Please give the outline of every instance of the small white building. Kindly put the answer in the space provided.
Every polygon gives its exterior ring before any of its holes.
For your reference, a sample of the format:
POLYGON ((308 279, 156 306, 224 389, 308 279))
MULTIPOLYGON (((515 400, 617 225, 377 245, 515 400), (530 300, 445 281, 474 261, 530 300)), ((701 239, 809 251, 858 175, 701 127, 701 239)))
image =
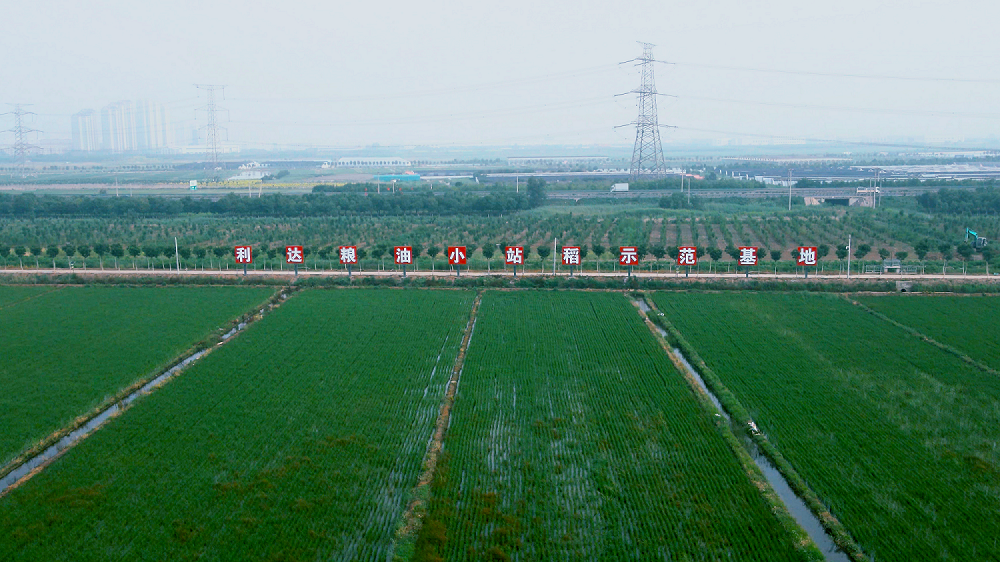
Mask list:
POLYGON ((266 174, 266 172, 257 170, 251 170, 243 169, 239 174, 229 177, 227 181, 236 181, 257 180, 261 180, 266 174))

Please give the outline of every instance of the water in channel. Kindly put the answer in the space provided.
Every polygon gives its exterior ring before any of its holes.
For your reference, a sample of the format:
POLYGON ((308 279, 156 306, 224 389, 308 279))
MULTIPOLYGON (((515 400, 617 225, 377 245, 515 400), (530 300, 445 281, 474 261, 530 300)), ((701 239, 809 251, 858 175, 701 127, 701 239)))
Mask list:
MULTIPOLYGON (((37 455, 31 458, 7 475, 0 479, 0 495, 9 488, 36 469, 57 456, 63 451, 87 436, 100 427, 139 397, 150 392, 165 381, 175 376, 190 364, 203 356, 208 350, 201 350, 187 357, 170 369, 166 371, 120 401, 113 404, 91 419, 85 424, 69 433, 37 455)), ((245 322, 222 336, 223 342, 245 327, 245 322)))
MULTIPOLYGON (((819 520, 806 504, 794 491, 779 470, 775 467, 767 456, 760 453, 756 445, 740 427, 734 431, 742 440, 757 465, 795 520, 806 532, 823 553, 826 559, 831 562, 850 562, 850 558, 834 542, 831 536, 827 534, 819 520)), ((694 369, 679 349, 675 347, 674 352, 683 364, 685 368, 711 400, 719 412, 728 421, 732 420, 716 396, 710 391, 698 372, 694 369)), ((665 332, 657 326, 658 330, 665 336, 665 332)))

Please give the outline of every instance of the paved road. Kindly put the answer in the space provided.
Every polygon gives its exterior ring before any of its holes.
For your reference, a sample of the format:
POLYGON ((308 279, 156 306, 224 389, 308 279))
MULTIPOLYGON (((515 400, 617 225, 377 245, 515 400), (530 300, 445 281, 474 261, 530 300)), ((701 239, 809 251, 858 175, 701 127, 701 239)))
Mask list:
MULTIPOLYGON (((109 269, 102 270, 88 269, 8 269, 0 271, 4 274, 52 274, 63 275, 71 273, 83 276, 121 276, 126 277, 149 276, 219 277, 231 278, 244 276, 241 270, 187 270, 109 269)), ((1000 275, 922 274, 905 275, 891 274, 852 274, 850 280, 911 282, 916 281, 986 282, 1000 283, 1000 275)), ((703 273, 691 272, 687 277, 683 273, 663 272, 636 272, 632 274, 640 278, 699 281, 712 280, 734 280, 747 279, 744 273, 703 273)), ((247 278, 293 278, 296 274, 291 270, 251 270, 247 274, 247 278)), ((802 274, 782 273, 760 273, 750 275, 751 279, 765 280, 806 281, 802 274)), ((303 277, 342 277, 348 274, 343 270, 300 270, 298 276, 303 277)), ((434 278, 448 278, 455 277, 454 271, 407 271, 407 277, 434 278)), ((839 273, 809 273, 808 281, 847 281, 848 277, 839 273)), ((468 271, 462 270, 461 277, 480 277, 485 276, 512 277, 512 271, 468 271)), ((353 272, 354 277, 402 277, 400 270, 353 272)), ((625 278, 625 273, 620 272, 586 272, 575 276, 598 278, 625 278)), ((541 273, 536 270, 530 272, 518 271, 518 277, 553 277, 551 272, 541 273)), ((568 272, 559 272, 556 277, 569 277, 568 272)))
MULTIPOLYGON (((550 199, 565 199, 604 198, 622 199, 633 198, 658 198, 681 192, 675 189, 673 190, 632 190, 627 192, 611 193, 605 190, 569 191, 549 190, 546 195, 550 199)), ((726 189, 722 190, 704 189, 692 193, 692 197, 713 198, 755 198, 788 197, 788 188, 776 187, 774 188, 748 189, 726 189)), ((799 197, 839 198, 859 197, 855 187, 849 188, 793 188, 793 195, 799 197)), ((915 196, 930 191, 938 191, 942 186, 927 185, 923 186, 893 187, 884 187, 881 194, 883 197, 904 196, 915 196)), ((976 189, 971 186, 948 186, 949 189, 976 189)))

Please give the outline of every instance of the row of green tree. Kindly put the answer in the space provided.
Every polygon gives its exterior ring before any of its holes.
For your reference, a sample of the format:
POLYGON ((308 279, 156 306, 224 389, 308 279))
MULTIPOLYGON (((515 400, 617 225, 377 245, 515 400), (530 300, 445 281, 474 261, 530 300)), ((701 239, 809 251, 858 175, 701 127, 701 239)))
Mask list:
MULTIPOLYGON (((914 187, 927 185, 942 186, 952 186, 991 187, 1000 185, 997 179, 971 179, 957 180, 953 179, 929 180, 918 178, 908 178, 895 180, 880 180, 880 187, 914 187)), ((824 181, 804 178, 796 181, 795 188, 850 187, 869 187, 871 179, 824 181)))
POLYGON ((972 190, 959 190, 943 188, 936 192, 925 192, 917 197, 917 201, 926 211, 954 214, 968 214, 972 215, 985 214, 1000 214, 1000 189, 992 187, 983 187, 972 190))
POLYGON ((196 213, 232 216, 302 217, 313 216, 333 216, 359 214, 380 216, 401 215, 481 215, 513 212, 540 205, 544 198, 544 191, 526 194, 510 193, 498 193, 481 196, 461 193, 432 194, 427 192, 417 193, 383 193, 378 195, 372 190, 367 195, 356 193, 345 193, 332 196, 321 193, 298 195, 268 195, 261 197, 246 197, 230 194, 214 200, 208 197, 192 197, 174 198, 150 196, 124 197, 64 196, 25 194, 0 194, 0 217, 19 218, 60 217, 167 217, 196 213))
MULTIPOLYGON (((99 243, 94 245, 34 246, 17 246, 0 249, 4 257, 45 257, 52 259, 61 256, 70 257, 110 256, 121 258, 127 255, 133 258, 141 256, 153 259, 174 256, 175 248, 171 246, 106 244, 99 243)), ((210 254, 220 259, 233 255, 233 246, 180 247, 176 252, 185 260, 195 257, 202 260, 210 254)), ((943 259, 952 260, 955 251, 963 261, 968 261, 976 251, 968 244, 941 243, 932 247, 941 253, 943 259)), ((637 250, 640 261, 652 256, 658 261, 668 257, 675 260, 679 252, 679 246, 651 247, 640 245, 637 250)), ((732 245, 722 249, 711 246, 697 246, 697 257, 718 261, 726 254, 736 261, 740 254, 740 249, 732 245)), ((358 257, 380 259, 391 255, 392 245, 381 243, 368 248, 358 248, 358 257)), ((599 258, 616 254, 616 249, 597 244, 592 245, 580 244, 581 259, 592 254, 599 258)), ((305 257, 315 255, 324 260, 338 259, 337 246, 329 245, 321 248, 304 247, 305 257)), ((431 245, 412 244, 413 257, 425 255, 433 259, 445 252, 447 248, 431 245)), ((283 247, 265 245, 254 246, 255 256, 275 259, 283 254, 283 247)), ((552 248, 545 244, 526 248, 527 254, 543 259, 551 256, 552 248)), ((878 258, 906 260, 910 255, 907 251, 892 252, 885 247, 877 250, 878 258)), ((507 243, 497 244, 484 244, 480 250, 484 259, 492 259, 507 243)), ((914 246, 914 252, 921 262, 932 249, 931 241, 923 240, 914 246)), ((774 261, 780 261, 784 253, 779 249, 760 248, 758 256, 762 259, 769 257, 774 261)), ((868 244, 859 244, 854 247, 853 257, 866 260, 874 249, 868 244)), ((834 253, 837 259, 844 260, 849 256, 846 246, 838 246, 834 253)), ((825 259, 832 249, 825 244, 817 247, 818 259, 825 259)), ((996 254, 988 247, 981 251, 984 260, 992 261, 996 254)), ((469 243, 465 248, 470 257, 480 247, 469 243)), ((789 253, 794 260, 799 256, 796 248, 789 253)))

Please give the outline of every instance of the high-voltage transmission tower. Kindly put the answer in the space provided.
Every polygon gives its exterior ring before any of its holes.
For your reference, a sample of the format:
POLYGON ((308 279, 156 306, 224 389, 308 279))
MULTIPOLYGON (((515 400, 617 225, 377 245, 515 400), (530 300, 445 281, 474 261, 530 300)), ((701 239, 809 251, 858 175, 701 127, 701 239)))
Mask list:
POLYGON ((652 53, 653 44, 640 42, 643 48, 642 56, 629 62, 635 62, 641 71, 641 84, 639 88, 628 93, 638 94, 639 114, 635 122, 628 124, 636 126, 636 136, 630 168, 630 181, 638 180, 642 177, 661 178, 665 176, 667 170, 662 150, 657 113, 656 95, 661 95, 656 91, 653 66, 656 61, 652 53))
POLYGON ((12 132, 14 136, 14 142, 11 147, 17 167, 22 177, 27 176, 25 171, 28 153, 37 147, 28 143, 27 137, 29 133, 40 132, 40 131, 27 127, 24 122, 24 116, 29 115, 37 115, 33 112, 26 111, 24 108, 26 104, 8 104, 13 106, 13 110, 2 115, 12 114, 14 117, 14 127, 4 132, 12 132))
POLYGON ((217 112, 225 109, 216 106, 215 97, 215 91, 222 91, 224 97, 224 90, 225 86, 219 85, 195 84, 196 88, 207 91, 207 104, 200 109, 206 110, 207 118, 206 126, 202 127, 206 132, 206 142, 207 148, 211 154, 213 172, 218 166, 219 142, 219 129, 226 130, 218 125, 217 112))

